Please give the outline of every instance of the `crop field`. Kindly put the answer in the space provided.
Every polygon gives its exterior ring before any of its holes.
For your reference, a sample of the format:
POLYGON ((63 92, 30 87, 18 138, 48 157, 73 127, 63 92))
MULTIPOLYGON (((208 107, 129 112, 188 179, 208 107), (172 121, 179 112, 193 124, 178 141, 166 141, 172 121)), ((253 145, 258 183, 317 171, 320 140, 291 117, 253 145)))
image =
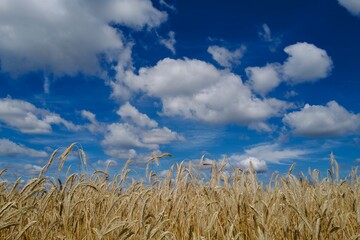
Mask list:
MULTIPOLYGON (((24 183, 19 179, 14 184, 0 180, 0 239, 158 239, 360 239, 360 178, 355 168, 346 179, 338 179, 338 168, 336 160, 331 156, 328 177, 320 179, 318 170, 314 170, 302 176, 293 176, 294 164, 285 175, 274 175, 268 183, 262 183, 257 180, 257 175, 250 166, 250 170, 234 169, 230 172, 225 169, 226 161, 211 164, 200 161, 195 165, 175 164, 164 177, 147 170, 147 181, 128 178, 130 160, 115 178, 103 171, 96 171, 92 174, 69 174, 65 181, 46 176, 46 169, 58 159, 60 171, 73 145, 59 156, 54 152, 48 164, 43 168, 38 177, 31 179, 24 183)), ((148 165, 153 161, 158 161, 163 155, 149 160, 148 165)), ((0 174, 5 177, 7 170, 2 170, 0 174)))

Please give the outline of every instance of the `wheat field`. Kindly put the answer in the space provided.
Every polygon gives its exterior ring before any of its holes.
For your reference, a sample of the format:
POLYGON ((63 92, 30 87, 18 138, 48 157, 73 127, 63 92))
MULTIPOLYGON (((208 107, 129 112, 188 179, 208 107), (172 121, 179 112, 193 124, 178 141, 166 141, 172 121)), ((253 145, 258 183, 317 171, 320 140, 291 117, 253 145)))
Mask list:
MULTIPOLYGON (((296 177, 292 174, 294 165, 290 168, 288 173, 280 176, 274 175, 267 184, 261 183, 252 167, 247 171, 237 168, 230 171, 226 168, 226 161, 219 163, 214 162, 210 165, 202 161, 195 165, 175 164, 164 177, 147 169, 147 181, 129 178, 129 160, 118 175, 112 177, 105 171, 96 171, 92 174, 70 174, 65 181, 45 176, 47 169, 58 160, 60 172, 69 153, 74 147, 74 143, 58 157, 56 150, 38 176, 22 184, 20 178, 14 183, 0 181, 0 239, 150 239, 291 239, 360 239, 360 179, 355 168, 345 180, 338 179, 338 165, 332 155, 327 178, 319 179, 319 173, 316 169, 306 175, 296 177), (203 171, 209 171, 209 178, 203 171)), ((149 159, 147 166, 158 160, 167 154, 149 159)), ((6 175, 6 170, 1 170, 0 176, 6 175)), ((84 152, 82 160, 86 163, 84 152)))

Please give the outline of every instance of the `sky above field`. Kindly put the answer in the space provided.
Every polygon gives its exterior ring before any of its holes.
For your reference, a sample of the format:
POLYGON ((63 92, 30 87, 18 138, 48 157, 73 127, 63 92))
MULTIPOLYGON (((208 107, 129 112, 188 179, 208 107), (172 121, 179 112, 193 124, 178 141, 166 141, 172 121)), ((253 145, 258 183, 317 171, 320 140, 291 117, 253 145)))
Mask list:
MULTIPOLYGON (((160 172, 176 162, 196 160, 203 156, 207 160, 221 160, 225 155, 232 167, 248 168, 251 161, 255 170, 267 177, 274 171, 285 172, 294 161, 297 165, 296 169, 306 172, 308 167, 326 170, 329 164, 329 155, 333 151, 343 173, 348 173, 352 166, 360 165, 360 42, 360 0, 226 0, 222 1, 204 0, 53 0, 49 1, 29 0, 0 0, 0 168, 8 168, 13 175, 26 176, 36 175, 56 148, 63 149, 75 141, 86 151, 88 160, 94 168, 102 169, 110 162, 113 171, 119 170, 129 157, 134 161, 133 169, 142 169, 149 156, 170 152, 171 158, 162 159, 156 170, 160 172)), ((79 167, 78 158, 75 153, 67 163, 79 167)))

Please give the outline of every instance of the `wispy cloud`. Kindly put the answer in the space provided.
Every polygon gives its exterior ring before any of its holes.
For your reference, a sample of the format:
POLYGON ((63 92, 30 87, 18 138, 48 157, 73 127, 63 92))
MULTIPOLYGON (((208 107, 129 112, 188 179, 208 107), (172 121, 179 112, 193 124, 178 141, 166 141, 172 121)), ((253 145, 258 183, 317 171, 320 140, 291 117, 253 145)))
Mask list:
POLYGON ((299 95, 296 91, 292 90, 288 91, 287 91, 284 96, 284 97, 288 99, 296 96, 299 95))
POLYGON ((275 52, 281 43, 281 38, 277 36, 273 36, 272 32, 269 26, 265 23, 264 23, 258 33, 260 39, 268 43, 269 43, 269 48, 271 52, 275 52))
POLYGON ((160 43, 167 48, 174 54, 176 54, 175 43, 176 45, 175 32, 171 31, 168 33, 168 37, 167 39, 163 38, 160 39, 160 43))
POLYGON ((164 6, 173 11, 176 11, 176 7, 173 5, 168 4, 165 0, 160 0, 159 3, 163 6, 164 6))
POLYGON ((50 79, 47 77, 44 78, 44 83, 43 87, 45 95, 46 94, 50 94, 50 79))
POLYGON ((248 158, 255 158, 259 161, 264 161, 267 163, 271 163, 278 164, 291 161, 298 160, 303 158, 307 155, 311 153, 311 151, 306 149, 294 148, 290 148, 277 143, 263 143, 265 144, 256 145, 246 149, 243 154, 234 154, 229 157, 229 160, 234 160, 229 162, 234 164, 238 161, 243 161, 248 162, 248 158))

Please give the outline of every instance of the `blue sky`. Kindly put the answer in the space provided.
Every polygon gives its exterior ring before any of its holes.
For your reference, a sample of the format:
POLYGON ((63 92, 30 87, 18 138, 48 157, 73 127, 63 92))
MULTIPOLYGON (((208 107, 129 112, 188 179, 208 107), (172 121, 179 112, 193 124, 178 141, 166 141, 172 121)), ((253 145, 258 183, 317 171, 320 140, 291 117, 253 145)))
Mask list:
MULTIPOLYGON (((334 152, 344 175, 360 163, 360 78, 358 57, 360 53, 360 2, 356 0, 273 0, 216 1, 134 0, 55 0, 44 3, 36 0, 0 0, 0 168, 8 168, 12 175, 27 177, 37 174, 55 148, 63 149, 75 141, 84 149, 93 167, 102 169, 110 162, 114 172, 118 171, 129 157, 134 161, 133 169, 142 174, 144 163, 150 156, 168 152, 174 156, 162 161, 156 170, 160 172, 176 162, 196 160, 204 155, 207 160, 221 160, 225 155, 232 167, 248 168, 251 160, 255 169, 266 177, 275 171, 285 172, 293 162, 297 163, 297 171, 307 172, 308 167, 326 171, 330 153, 334 152)), ((67 164, 80 166, 75 153, 67 164)))

